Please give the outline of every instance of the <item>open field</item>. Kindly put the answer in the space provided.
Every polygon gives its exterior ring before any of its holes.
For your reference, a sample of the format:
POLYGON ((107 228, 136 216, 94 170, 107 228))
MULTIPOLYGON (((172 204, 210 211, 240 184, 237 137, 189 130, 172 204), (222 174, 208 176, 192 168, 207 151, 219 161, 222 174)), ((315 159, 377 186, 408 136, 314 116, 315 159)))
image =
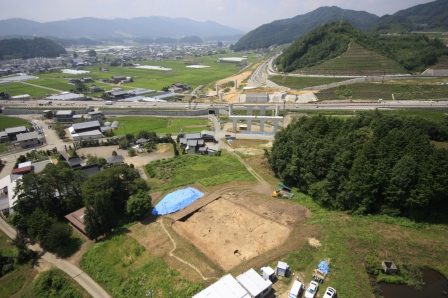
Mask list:
POLYGON ((83 257, 81 263, 81 267, 93 278, 100 283, 111 293, 113 297, 144 297, 148 292, 152 291, 153 297, 181 297, 190 296, 199 291, 202 287, 198 284, 193 284, 183 277, 176 271, 170 268, 163 258, 155 256, 122 230, 94 244, 86 253, 83 257))
POLYGON ((14 96, 26 94, 30 95, 30 97, 37 97, 44 96, 49 93, 51 93, 51 91, 50 90, 32 86, 18 82, 13 82, 15 83, 1 84, 0 87, 0 92, 4 92, 9 94, 10 96, 14 96))
POLYGON ((352 43, 346 52, 340 56, 324 62, 315 66, 297 70, 296 73, 307 74, 334 75, 360 75, 364 76, 392 74, 404 74, 409 73, 400 64, 384 56, 378 54, 372 51, 370 51, 355 43, 352 43))
MULTIPOLYGON (((44 74, 38 75, 42 79, 48 79, 55 80, 59 82, 66 81, 70 78, 80 78, 88 76, 96 80, 101 79, 109 79, 113 76, 120 75, 129 76, 133 78, 134 82, 124 85, 122 87, 135 87, 159 90, 176 82, 180 82, 191 85, 193 89, 199 85, 207 85, 237 73, 241 68, 234 63, 220 63, 216 62, 218 58, 236 56, 232 53, 230 54, 216 54, 211 56, 197 57, 185 57, 185 59, 193 59, 202 61, 201 65, 207 65, 211 68, 197 69, 186 68, 187 65, 181 60, 169 59, 162 61, 143 61, 137 62, 142 65, 160 66, 173 69, 170 71, 150 70, 146 69, 139 69, 132 67, 113 66, 103 65, 108 67, 109 72, 103 72, 99 70, 100 65, 90 66, 83 67, 84 69, 92 72, 88 74, 76 75, 63 74, 59 73, 44 74)), ((254 63, 258 58, 253 54, 248 56, 247 63, 254 63)), ((86 85, 90 86, 91 82, 86 85)), ((62 85, 57 86, 62 87, 62 85)))
POLYGON ((178 133, 179 131, 186 132, 198 132, 204 130, 208 130, 207 124, 208 120, 204 119, 184 118, 170 118, 150 117, 128 116, 123 117, 110 118, 106 121, 117 121, 121 124, 118 129, 113 131, 115 135, 134 134, 143 130, 154 132, 161 134, 174 133, 178 133))
POLYGON ((303 77, 285 76, 278 75, 274 76, 269 76, 269 80, 281 86, 287 87, 293 89, 299 89, 332 83, 346 81, 346 78, 334 78, 328 77, 330 78, 316 77, 303 77))
MULTIPOLYGON (((372 83, 358 83, 349 85, 345 85, 338 87, 320 91, 316 95, 319 100, 357 99, 370 100, 377 100, 380 98, 387 100, 412 100, 439 99, 448 98, 448 85, 443 85, 430 83, 426 84, 413 84, 408 82, 394 81, 385 83, 378 82, 372 83)), ((420 82, 424 82, 426 80, 420 80, 420 82)))
POLYGON ((230 154, 223 150, 223 156, 215 157, 196 155, 181 155, 171 159, 153 162, 145 166, 145 170, 150 178, 149 183, 154 190, 165 190, 188 185, 197 182, 207 187, 221 184, 232 181, 251 181, 255 179, 238 160, 230 154))

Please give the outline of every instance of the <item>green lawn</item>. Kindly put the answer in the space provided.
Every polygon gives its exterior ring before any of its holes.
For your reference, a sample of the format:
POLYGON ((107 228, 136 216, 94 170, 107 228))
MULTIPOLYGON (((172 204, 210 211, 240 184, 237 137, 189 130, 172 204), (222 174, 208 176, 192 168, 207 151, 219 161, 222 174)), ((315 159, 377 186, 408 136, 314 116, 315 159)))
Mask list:
POLYGON ((177 118, 140 117, 136 116, 127 116, 108 119, 109 122, 117 121, 120 123, 119 129, 115 130, 113 134, 117 135, 134 134, 143 130, 164 134, 171 133, 171 134, 179 132, 179 126, 182 132, 188 131, 188 132, 192 131, 196 132, 204 130, 207 130, 207 120, 203 119, 177 118), (195 127, 188 127, 193 126, 195 127))
POLYGON ((112 235, 94 244, 84 255, 81 262, 81 268, 87 272, 93 279, 99 282, 111 293, 113 297, 121 297, 125 298, 132 297, 144 297, 151 290, 153 297, 190 297, 198 292, 202 289, 201 285, 191 283, 183 277, 176 271, 170 268, 161 257, 155 257, 135 240, 127 235, 123 232, 117 232, 112 235))
POLYGON ((0 116, 0 130, 4 130, 6 128, 18 126, 23 126, 30 127, 27 121, 21 118, 5 116, 0 116))
POLYGON ((149 182, 152 188, 164 190, 170 189, 191 184, 198 182, 205 186, 212 186, 234 181, 251 181, 255 179, 239 161, 237 158, 223 150, 223 155, 219 157, 215 157, 196 155, 181 155, 174 158, 152 162, 144 167, 150 177, 149 182))

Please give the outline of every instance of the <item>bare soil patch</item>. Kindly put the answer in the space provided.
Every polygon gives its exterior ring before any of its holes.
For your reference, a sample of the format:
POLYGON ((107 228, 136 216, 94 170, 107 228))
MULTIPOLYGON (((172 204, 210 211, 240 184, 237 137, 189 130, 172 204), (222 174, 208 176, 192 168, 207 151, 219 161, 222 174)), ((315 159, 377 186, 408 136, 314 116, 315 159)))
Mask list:
POLYGON ((104 158, 108 158, 112 156, 112 152, 115 151, 118 155, 122 155, 125 159, 125 163, 129 164, 133 163, 136 167, 140 167, 152 161, 161 159, 174 157, 173 148, 171 144, 159 144, 156 151, 149 153, 140 153, 136 156, 132 157, 128 155, 127 150, 123 150, 118 148, 118 146, 105 146, 82 148, 77 150, 77 155, 87 157, 89 154, 93 156, 104 158))
POLYGON ((297 215, 297 209, 291 207, 270 210, 271 204, 258 204, 252 205, 253 201, 245 195, 241 197, 226 195, 220 199, 207 205, 192 215, 184 222, 177 221, 173 223, 173 229, 194 245, 206 255, 220 265, 224 270, 228 270, 245 261, 261 254, 281 244, 288 238, 297 215), (276 217, 285 217, 280 220, 276 217), (245 207, 250 205, 250 210, 245 207), (288 213, 289 209, 294 211, 288 213))

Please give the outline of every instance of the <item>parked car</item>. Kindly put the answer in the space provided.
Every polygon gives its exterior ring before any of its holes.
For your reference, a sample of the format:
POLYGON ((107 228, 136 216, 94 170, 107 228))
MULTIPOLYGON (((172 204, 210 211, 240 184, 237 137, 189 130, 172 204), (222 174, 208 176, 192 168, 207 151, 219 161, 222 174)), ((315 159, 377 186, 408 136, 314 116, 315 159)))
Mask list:
POLYGON ((332 298, 336 297, 336 291, 335 289, 331 287, 327 287, 327 288, 323 297, 324 298, 332 298))
POLYGON ((305 293, 305 298, 314 298, 317 292, 318 288, 318 283, 314 281, 311 281, 305 293))

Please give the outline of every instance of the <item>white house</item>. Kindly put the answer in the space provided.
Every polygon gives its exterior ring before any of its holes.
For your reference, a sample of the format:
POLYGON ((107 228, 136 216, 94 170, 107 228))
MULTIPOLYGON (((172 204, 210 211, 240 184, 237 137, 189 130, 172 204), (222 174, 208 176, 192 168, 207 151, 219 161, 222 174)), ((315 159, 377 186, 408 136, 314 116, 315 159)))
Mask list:
POLYGON ((235 279, 232 275, 228 274, 219 280, 197 294, 192 297, 195 298, 250 298, 250 296, 247 292, 235 279))
POLYGON ((17 175, 11 174, 1 179, 0 180, 0 211, 4 213, 11 214, 13 211, 13 207, 17 199, 17 198, 14 194, 14 189, 16 186, 17 182, 21 179, 22 175, 17 175))

